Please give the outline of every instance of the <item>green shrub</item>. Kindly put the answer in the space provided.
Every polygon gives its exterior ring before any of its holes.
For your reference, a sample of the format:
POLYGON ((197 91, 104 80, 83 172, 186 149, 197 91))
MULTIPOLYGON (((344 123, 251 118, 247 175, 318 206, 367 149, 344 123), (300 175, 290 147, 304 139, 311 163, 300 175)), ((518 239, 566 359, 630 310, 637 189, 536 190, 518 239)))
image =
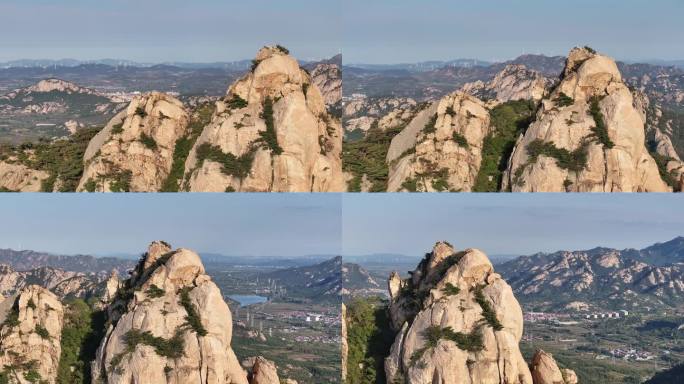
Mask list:
POLYGON ((111 130, 111 134, 118 134, 123 133, 123 120, 121 123, 113 125, 111 130))
POLYGON ((610 139, 604 117, 600 107, 600 102, 601 98, 595 96, 590 99, 590 106, 589 113, 593 118, 596 125, 592 129, 592 136, 600 143, 606 148, 610 149, 614 147, 614 143, 610 139))
POLYGON ((306 96, 310 85, 308 84, 310 83, 303 83, 302 86, 302 91, 305 96, 306 96))
POLYGON ((69 299, 65 304, 64 325, 61 336, 61 352, 56 380, 57 384, 85 384, 91 382, 91 363, 95 358, 97 349, 106 331, 105 322, 105 312, 93 310, 83 299, 69 299))
POLYGON ((50 339, 50 335, 47 329, 40 325, 36 325, 35 328, 35 332, 43 339, 50 339))
POLYGON ((197 147, 196 153, 198 161, 200 165, 206 160, 214 161, 222 165, 222 171, 224 174, 237 177, 241 179, 246 177, 250 172, 254 156, 254 149, 238 157, 230 153, 223 153, 220 147, 212 145, 208 143, 204 143, 197 147))
POLYGON ((165 295, 165 291, 154 284, 151 284, 149 288, 146 291, 146 293, 149 297, 154 298, 159 298, 164 296, 165 295))
POLYGON ((224 192, 229 193, 231 193, 236 192, 235 188, 231 186, 227 186, 229 187, 226 187, 224 192))
POLYGON ((455 116, 456 114, 455 110, 453 109, 453 105, 452 107, 451 105, 447 107, 445 111, 446 114, 451 116, 455 116))
POLYGON ((571 152, 565 149, 557 148, 554 143, 545 142, 540 139, 536 139, 528 144, 527 149, 528 156, 530 157, 529 162, 532 163, 536 162, 539 156, 542 155, 549 157, 554 158, 558 167, 564 169, 575 172, 580 172, 586 167, 587 159, 587 155, 586 144, 571 152))
POLYGON ((596 55, 597 51, 589 46, 584 46, 584 50, 585 49, 591 53, 596 55))
POLYGON ((134 352, 138 345, 147 345, 153 347, 156 353, 160 356, 175 359, 184 356, 184 342, 182 330, 176 330, 174 336, 168 340, 162 337, 153 336, 150 331, 141 331, 136 329, 132 329, 124 335, 124 340, 126 347, 124 352, 113 357, 110 363, 113 368, 117 366, 126 354, 134 352))
POLYGON ((532 101, 512 101, 495 106, 490 112, 492 132, 486 136, 483 142, 481 165, 473 188, 474 192, 496 192, 500 190, 502 182, 503 174, 507 167, 509 158, 513 150, 518 136, 526 130, 533 118, 536 107, 532 101))
POLYGON ((460 146, 467 149, 469 148, 469 144, 465 136, 457 132, 453 132, 452 137, 453 141, 454 141, 460 146))
POLYGON ((151 136, 144 133, 141 133, 140 140, 143 145, 147 148, 152 150, 156 150, 158 146, 154 138, 151 136))
POLYGON ((190 298, 189 293, 193 287, 183 287, 180 292, 180 299, 179 303, 183 306, 187 313, 186 318, 185 318, 188 325, 200 336, 206 336, 207 332, 201 323, 201 319, 190 298))
POLYGON ((451 283, 446 283, 446 285, 442 288, 441 292, 447 296, 451 296, 456 295, 460 292, 460 288, 456 286, 455 286, 451 283))
POLYGON ((401 187, 405 190, 409 192, 417 192, 417 179, 413 177, 411 177, 402 182, 401 187))
POLYGON ((146 112, 144 107, 140 106, 139 106, 136 108, 135 115, 142 117, 140 118, 144 118, 147 116, 147 112, 146 112))
POLYGON ((248 102, 236 94, 233 94, 230 100, 227 101, 227 104, 230 109, 240 109, 248 106, 248 102))
POLYGON ((260 63, 260 61, 255 59, 254 58, 251 62, 251 71, 254 72, 256 68, 257 68, 260 63))
POLYGON ((267 146, 275 155, 279 155, 283 152, 277 141, 277 136, 275 128, 275 124, 273 114, 273 102, 270 97, 266 97, 264 101, 263 107, 263 111, 261 117, 265 121, 266 129, 267 130, 259 132, 261 142, 267 146))
POLYGON ((476 328, 468 334, 454 331, 452 327, 447 327, 443 328, 435 325, 427 328, 422 332, 422 336, 425 341, 425 346, 415 351, 410 358, 410 365, 413 366, 418 363, 426 351, 431 350, 437 346, 440 340, 448 340, 453 342, 457 345, 459 349, 470 352, 480 352, 484 347, 480 328, 476 328))
POLYGON ((106 178, 111 179, 111 181, 109 185, 109 189, 113 192, 130 192, 130 185, 132 178, 132 171, 128 170, 123 171, 119 171, 112 174, 106 176, 106 178))
POLYGON ((557 98, 555 100, 556 104, 561 107, 563 107, 570 106, 574 104, 574 99, 571 97, 562 92, 561 92, 557 98))
POLYGON ((31 369, 23 373, 23 375, 24 379, 31 383, 38 383, 42 381, 42 378, 40 374, 35 369, 31 369))
POLYGON ((499 331, 503 329, 503 327, 499 321, 494 310, 489 302, 486 298, 483 293, 483 286, 479 286, 474 289, 475 300, 480 306, 482 310, 482 314, 487 323, 496 331, 499 331))
POLYGON ((28 300, 27 307, 35 310, 36 308, 35 302, 34 302, 32 298, 31 298, 28 300))
POLYGON ((210 122, 215 110, 215 103, 205 103, 198 106, 192 115, 189 124, 189 132, 187 136, 177 139, 174 147, 173 160, 172 166, 170 172, 162 186, 161 192, 178 192, 180 188, 180 182, 184 176, 185 168, 185 163, 189 154, 197 139, 206 125, 210 122))
POLYGON ((659 153, 652 151, 654 152, 649 152, 654 159, 657 165, 661 179, 669 186, 672 187, 674 192, 679 192, 679 183, 676 177, 675 173, 667 170, 667 163, 675 159, 661 155, 659 153))
POLYGON ((283 46, 278 44, 276 45, 276 49, 285 54, 289 54, 289 50, 283 46))
POLYGON ((89 178, 84 185, 84 189, 88 192, 95 192, 97 185, 96 181, 91 178, 89 178))
POLYGON ((436 128, 437 114, 435 113, 428 121, 425 125, 423 129, 424 134, 428 134, 436 132, 436 128))

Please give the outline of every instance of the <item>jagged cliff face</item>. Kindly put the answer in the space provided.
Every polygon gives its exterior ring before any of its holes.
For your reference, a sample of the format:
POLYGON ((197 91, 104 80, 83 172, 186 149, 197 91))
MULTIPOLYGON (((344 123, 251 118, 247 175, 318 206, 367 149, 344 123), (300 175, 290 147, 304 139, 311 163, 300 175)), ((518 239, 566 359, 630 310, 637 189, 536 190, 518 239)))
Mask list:
POLYGON ((490 81, 486 83, 481 81, 465 84, 461 90, 482 100, 492 100, 497 103, 501 103, 518 100, 531 100, 538 101, 543 98, 548 88, 551 84, 551 80, 547 78, 537 71, 531 70, 523 65, 517 64, 509 64, 490 81))
POLYGON ((341 55, 328 61, 316 65, 311 72, 311 78, 313 82, 319 89, 323 97, 325 103, 329 111, 340 109, 342 96, 342 75, 340 66, 341 60, 341 55))
POLYGON ((645 146, 644 120, 635 107, 631 92, 623 81, 615 61, 586 48, 575 48, 570 52, 561 81, 547 99, 543 99, 535 120, 518 141, 510 159, 503 187, 517 192, 537 191, 554 192, 570 191, 583 192, 597 191, 610 192, 657 192, 671 190, 661 178, 655 161, 649 154, 645 146))
POLYGON ((98 285, 101 279, 95 274, 88 274, 63 270, 49 267, 43 267, 27 271, 17 271, 6 265, 0 265, 0 295, 5 296, 14 294, 18 291, 31 284, 37 284, 52 291, 60 297, 71 296, 80 297, 84 297, 99 290, 98 285))
POLYGON ((0 366, 10 383, 17 383, 21 384, 35 382, 55 383, 61 351, 60 343, 63 320, 63 308, 57 297, 46 289, 35 285, 24 287, 17 295, 6 298, 0 302, 0 318, 3 322, 0 328, 0 366))
POLYGON ((393 139, 388 152, 389 174, 388 191, 470 191, 474 185, 482 158, 482 146, 484 138, 488 134, 490 121, 489 114, 482 101, 461 92, 456 92, 445 97, 419 113, 404 130, 393 139))
POLYGON ((90 142, 84 157, 84 172, 78 187, 78 191, 120 191, 144 192, 159 191, 171 169, 176 142, 181 137, 185 135, 188 126, 189 114, 180 101, 168 95, 155 92, 134 98, 126 109, 115 116, 90 142))
POLYGON ((49 176, 48 172, 32 169, 15 161, 9 160, 11 161, 0 161, 0 190, 18 192, 37 192, 41 191, 43 181, 47 179, 49 176))
POLYGON ((326 111, 326 105, 320 91, 312 79, 284 49, 276 47, 265 47, 257 54, 252 71, 231 86, 224 100, 217 102, 217 110, 210 124, 204 128, 189 155, 185 167, 185 188, 190 191, 315 191, 320 192, 341 191, 343 187, 340 155, 342 142, 341 123, 326 111))
POLYGON ((161 383, 270 384, 277 384, 278 380, 274 365, 266 360, 256 363, 251 374, 252 379, 248 381, 248 374, 240 365, 230 345, 232 334, 232 324, 231 313, 218 288, 206 273, 198 255, 194 252, 186 249, 173 250, 165 242, 153 242, 128 281, 121 282, 112 280, 111 287, 118 287, 118 291, 108 308, 110 326, 98 350, 96 360, 93 364, 93 380, 108 383, 134 382, 139 383, 161 383))
POLYGON ((388 382, 401 382, 409 384, 512 383, 541 383, 545 381, 535 380, 518 347, 523 331, 522 311, 509 285, 494 271, 491 263, 485 254, 475 248, 457 252, 447 243, 437 243, 432 252, 427 255, 408 279, 402 280, 394 273, 389 280, 391 326, 398 332, 385 365, 388 382))

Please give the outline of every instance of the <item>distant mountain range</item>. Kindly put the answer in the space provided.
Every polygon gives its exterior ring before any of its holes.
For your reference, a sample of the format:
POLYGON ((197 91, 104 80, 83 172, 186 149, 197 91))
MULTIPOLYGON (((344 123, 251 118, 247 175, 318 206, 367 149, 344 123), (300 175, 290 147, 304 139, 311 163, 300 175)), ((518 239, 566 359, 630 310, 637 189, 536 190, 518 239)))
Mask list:
POLYGON ((638 309, 667 307, 676 307, 684 304, 684 236, 662 243, 658 243, 640 250, 632 249, 621 250, 601 247, 583 251, 561 251, 553 253, 540 253, 529 256, 524 256, 497 266, 497 271, 503 275, 521 301, 536 309, 545 310, 571 309, 586 310, 594 308, 607 309, 638 309))
POLYGON ((320 300, 322 299, 335 300, 339 300, 343 288, 342 279, 342 257, 338 256, 314 265, 284 269, 272 272, 265 275, 265 277, 273 279, 277 281, 279 286, 283 286, 287 291, 287 296, 303 297, 320 300))

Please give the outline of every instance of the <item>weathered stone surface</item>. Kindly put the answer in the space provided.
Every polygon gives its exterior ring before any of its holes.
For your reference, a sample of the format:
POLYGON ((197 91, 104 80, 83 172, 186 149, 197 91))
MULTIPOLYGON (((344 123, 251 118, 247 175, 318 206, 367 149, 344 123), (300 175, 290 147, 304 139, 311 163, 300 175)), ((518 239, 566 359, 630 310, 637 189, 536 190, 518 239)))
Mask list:
POLYGON ((0 161, 0 190, 5 190, 17 192, 41 192, 42 182, 50 176, 47 172, 33 169, 19 163, 13 163, 2 161, 0 161))
POLYGON ((171 169, 176 141, 186 134, 189 118, 188 112, 180 101, 166 94, 154 92, 134 98, 126 109, 115 116, 90 142, 84 156, 84 172, 77 189, 79 191, 93 190, 98 191, 121 191, 122 186, 133 192, 152 192, 160 190, 171 169))
POLYGON ((533 357, 531 365, 531 372, 535 384, 565 384, 566 382, 563 377, 563 374, 551 355, 542 350, 538 350, 533 357))
POLYGON ((511 156, 503 182, 503 189, 519 192, 561 192, 565 191, 586 192, 658 192, 670 190, 661 178, 656 164, 644 145, 645 137, 644 122, 640 113, 634 105, 632 94, 624 83, 614 60, 584 48, 576 48, 570 52, 563 78, 549 98, 543 100, 535 120, 518 141, 511 156), (576 153, 584 152, 586 160, 578 158, 579 170, 558 163, 556 158, 541 153, 536 160, 530 155, 529 146, 533 143, 552 143, 556 148, 576 153), (592 102, 597 102, 605 127, 606 139, 599 139, 599 135, 594 130, 598 125, 590 111, 592 102))
POLYGON ((529 100, 540 101, 544 96, 547 89, 551 84, 551 80, 545 77, 539 72, 527 69, 524 65, 509 64, 490 81, 486 83, 479 81, 467 84, 462 87, 462 91, 484 100, 492 100, 496 103, 501 103, 518 100, 529 100))
POLYGON ((63 307, 57 297, 46 289, 35 285, 31 285, 24 288, 16 295, 9 297, 0 303, 0 358, 0 365, 6 372, 6 367, 14 366, 13 372, 8 374, 12 383, 26 384, 30 383, 26 376, 35 379, 39 376, 38 382, 42 380, 47 383, 55 384, 61 351, 61 336, 63 321, 63 307))
POLYGON ((389 192, 412 190, 405 186, 409 184, 415 185, 415 191, 470 191, 475 182, 482 158, 482 143, 489 131, 490 120, 488 111, 480 100, 459 91, 446 96, 432 106, 419 113, 404 130, 393 139, 387 157, 390 166, 388 188, 389 192))
POLYGON ((231 86, 224 100, 217 102, 217 111, 211 123, 205 127, 189 155, 185 167, 185 187, 190 191, 227 191, 322 192, 343 191, 344 185, 340 159, 342 137, 340 121, 328 113, 321 93, 308 74, 300 67, 296 60, 276 47, 265 47, 257 53, 255 69, 231 86), (216 146, 224 156, 240 159, 242 173, 213 160, 199 157, 198 150, 204 145, 216 146), (264 116, 264 110, 268 99, 272 104, 272 116, 264 116), (272 126, 267 125, 272 119, 272 126))

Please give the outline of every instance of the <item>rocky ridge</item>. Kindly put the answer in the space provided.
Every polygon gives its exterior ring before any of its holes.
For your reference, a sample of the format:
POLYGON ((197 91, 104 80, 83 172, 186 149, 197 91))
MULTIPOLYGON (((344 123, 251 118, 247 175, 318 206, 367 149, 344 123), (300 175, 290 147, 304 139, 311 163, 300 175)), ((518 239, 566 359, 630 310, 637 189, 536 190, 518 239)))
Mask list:
POLYGON ((25 287, 15 295, 6 298, 0 302, 0 318, 2 322, 0 329, 0 366, 3 367, 0 373, 11 383, 24 384, 42 382, 53 384, 56 377, 61 351, 60 343, 64 311, 62 305, 57 297, 46 289, 35 285, 25 287))
POLYGON ((551 85, 553 81, 536 71, 532 70, 520 64, 508 64, 504 69, 497 73, 493 79, 487 82, 479 81, 465 84, 460 90, 474 96, 484 101, 491 101, 494 103, 501 103, 518 100, 531 100, 538 101, 542 99, 551 85))
POLYGON ((103 276, 93 273, 83 273, 70 271, 49 267, 41 267, 36 269, 25 271, 17 271, 7 265, 0 264, 0 295, 5 296, 11 295, 30 285, 38 285, 51 291, 59 297, 73 296, 74 297, 86 297, 95 294, 99 291, 99 285, 103 280, 103 276))
MULTIPOLYGON (((564 379, 556 364, 544 364, 543 369, 533 366, 532 372, 523 358, 518 346, 523 332, 522 310, 516 299, 510 286, 495 272, 487 256, 479 250, 469 249, 458 252, 447 242, 439 242, 426 256, 408 278, 402 280, 395 272, 389 277, 388 286, 391 300, 389 310, 393 329, 398 332, 385 363, 387 382, 420 383, 428 384, 437 382, 446 384, 469 383, 550 383, 561 375, 561 384, 573 382, 564 379)), ((554 361, 550 356, 538 350, 533 361, 554 361)))
POLYGON ((129 279, 122 282, 115 299, 107 308, 110 325, 97 353, 97 358, 93 365, 93 381, 100 379, 108 383, 131 382, 189 383, 194 382, 236 384, 279 384, 278 377, 273 364, 261 358, 257 359, 249 379, 247 373, 240 365, 230 345, 232 334, 231 313, 219 290, 206 273, 198 255, 192 251, 185 249, 172 250, 168 244, 163 242, 153 242, 129 279))
POLYGON ((341 123, 327 112, 325 103, 320 91, 311 78, 288 53, 284 47, 264 47, 257 54, 252 71, 236 82, 230 87, 224 100, 217 102, 215 114, 210 124, 205 127, 190 152, 185 165, 185 185, 189 191, 311 191, 316 192, 341 191, 343 187, 340 156, 342 140, 341 123))

